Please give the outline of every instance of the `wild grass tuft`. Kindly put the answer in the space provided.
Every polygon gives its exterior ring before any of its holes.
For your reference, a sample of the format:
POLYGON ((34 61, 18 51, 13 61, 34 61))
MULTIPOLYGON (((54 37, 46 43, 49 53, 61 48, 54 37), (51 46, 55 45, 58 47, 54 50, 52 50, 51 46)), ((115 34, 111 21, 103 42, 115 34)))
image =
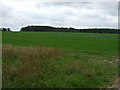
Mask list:
POLYGON ((62 56, 62 53, 60 51, 53 48, 44 48, 40 47, 36 48, 30 47, 24 47, 18 46, 14 47, 11 45, 3 45, 2 51, 3 61, 3 81, 4 79, 3 83, 9 81, 13 81, 21 79, 22 76, 22 79, 26 79, 31 77, 35 75, 36 74, 38 74, 38 72, 41 72, 41 61, 43 64, 43 60, 49 59, 53 59, 54 61, 54 58, 57 58, 62 56), (15 65, 12 64, 14 63, 15 65))

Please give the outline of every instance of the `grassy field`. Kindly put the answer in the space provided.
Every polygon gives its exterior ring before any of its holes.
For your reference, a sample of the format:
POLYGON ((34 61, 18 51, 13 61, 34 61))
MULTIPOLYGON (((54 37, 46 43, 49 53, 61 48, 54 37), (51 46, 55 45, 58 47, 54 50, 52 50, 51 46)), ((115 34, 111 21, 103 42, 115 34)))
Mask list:
POLYGON ((75 33, 53 32, 19 32, 21 33, 13 32, 3 32, 3 36, 2 40, 3 48, 2 47, 3 55, 3 87, 12 87, 25 88, 29 87, 31 88, 38 87, 36 88, 45 87, 61 87, 68 88, 66 87, 77 88, 95 88, 106 87, 111 83, 112 83, 114 79, 116 79, 118 72, 118 67, 117 63, 118 59, 118 35, 116 34, 103 34, 81 33, 75 33))

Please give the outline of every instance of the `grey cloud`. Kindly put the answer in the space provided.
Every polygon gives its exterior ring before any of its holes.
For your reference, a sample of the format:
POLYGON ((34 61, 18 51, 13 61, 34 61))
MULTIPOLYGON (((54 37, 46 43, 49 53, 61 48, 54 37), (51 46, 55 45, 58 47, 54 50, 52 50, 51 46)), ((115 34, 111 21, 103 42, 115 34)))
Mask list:
POLYGON ((110 3, 104 3, 106 4, 102 3, 98 3, 98 5, 97 3, 98 9, 105 10, 103 11, 107 12, 112 15, 115 16, 117 15, 118 7, 118 3, 112 2, 110 3))
POLYGON ((12 7, 8 6, 4 3, 0 1, 1 5, 0 3, 1 12, 0 17, 4 18, 5 17, 10 17, 11 15, 11 11, 14 9, 12 7))
POLYGON ((13 6, 12 3, 8 2, 6 4, 3 0, 4 3, 2 3, 3 12, 1 13, 5 16, 2 16, 3 20, 2 22, 4 27, 11 27, 11 29, 15 30, 20 29, 23 23, 23 25, 34 24, 60 26, 64 26, 69 27, 71 26, 76 28, 87 27, 112 27, 116 28, 117 26, 117 7, 117 3, 108 3, 88 2, 41 2, 38 0, 23 1, 18 0, 14 2, 14 0, 10 0, 16 4, 16 5, 13 6), (18 4, 21 2, 21 5, 18 4))

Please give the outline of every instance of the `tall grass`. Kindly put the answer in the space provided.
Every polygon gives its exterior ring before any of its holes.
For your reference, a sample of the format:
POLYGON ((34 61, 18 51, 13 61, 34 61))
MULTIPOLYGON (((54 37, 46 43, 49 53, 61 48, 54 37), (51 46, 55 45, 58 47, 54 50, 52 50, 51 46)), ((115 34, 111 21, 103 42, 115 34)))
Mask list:
POLYGON ((27 88, 27 87, 31 88, 36 87, 40 88, 47 87, 75 87, 88 88, 102 87, 106 87, 106 84, 110 83, 115 77, 117 74, 117 70, 116 61, 112 60, 115 59, 113 58, 110 60, 106 58, 106 61, 104 61, 105 58, 100 55, 92 54, 94 53, 89 54, 86 52, 82 52, 78 54, 79 53, 61 51, 57 49, 52 48, 36 47, 26 47, 7 45, 3 45, 2 51, 3 61, 3 88, 27 88), (111 62, 112 61, 112 63, 108 63, 111 62))
POLYGON ((46 48, 40 47, 36 48, 30 47, 22 47, 18 46, 14 47, 11 45, 3 45, 2 51, 3 61, 4 62, 3 65, 3 83, 10 80, 11 81, 17 80, 21 78, 21 76, 23 80, 24 79, 30 78, 30 77, 35 75, 39 73, 37 72, 41 72, 41 61, 43 64, 43 59, 45 60, 50 59, 54 60, 54 58, 57 58, 62 56, 62 53, 60 51, 53 48, 46 48))
POLYGON ((17 33, 7 32, 3 32, 3 44, 4 44, 2 49, 3 53, 2 55, 3 57, 3 87, 12 88, 27 88, 25 87, 34 88, 41 88, 60 87, 64 88, 68 87, 77 88, 92 88, 107 87, 107 83, 108 84, 112 83, 117 76, 118 72, 117 60, 118 56, 118 51, 117 53, 118 46, 117 35, 115 34, 100 34, 70 33, 66 33, 44 32, 23 32, 17 33))

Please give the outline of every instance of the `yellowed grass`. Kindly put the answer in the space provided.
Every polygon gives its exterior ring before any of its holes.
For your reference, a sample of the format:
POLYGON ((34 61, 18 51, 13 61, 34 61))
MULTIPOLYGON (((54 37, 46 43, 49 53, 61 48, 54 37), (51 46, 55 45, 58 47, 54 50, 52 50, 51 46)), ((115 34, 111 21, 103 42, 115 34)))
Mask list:
POLYGON ((91 77, 92 75, 96 70, 95 68, 87 66, 89 65, 84 62, 78 61, 73 61, 73 62, 65 65, 65 67, 69 68, 69 70, 68 70, 70 74, 74 73, 75 72, 79 72, 80 73, 81 71, 82 74, 88 76, 86 77, 91 77), (88 69, 88 67, 89 67, 89 68, 88 69))
POLYGON ((57 58, 57 57, 61 57, 63 55, 62 52, 59 51, 59 50, 52 48, 47 48, 37 47, 39 48, 27 47, 15 46, 15 47, 11 45, 3 45, 2 50, 3 64, 3 74, 6 79, 7 81, 7 79, 12 80, 19 79, 21 77, 25 77, 23 78, 29 77, 36 74, 41 71, 41 65, 40 67, 41 63, 40 65, 42 59, 46 58, 51 60, 57 58), (19 64, 15 65, 17 66, 13 66, 8 62, 12 61, 11 62, 17 61, 15 60, 19 61, 19 64))

